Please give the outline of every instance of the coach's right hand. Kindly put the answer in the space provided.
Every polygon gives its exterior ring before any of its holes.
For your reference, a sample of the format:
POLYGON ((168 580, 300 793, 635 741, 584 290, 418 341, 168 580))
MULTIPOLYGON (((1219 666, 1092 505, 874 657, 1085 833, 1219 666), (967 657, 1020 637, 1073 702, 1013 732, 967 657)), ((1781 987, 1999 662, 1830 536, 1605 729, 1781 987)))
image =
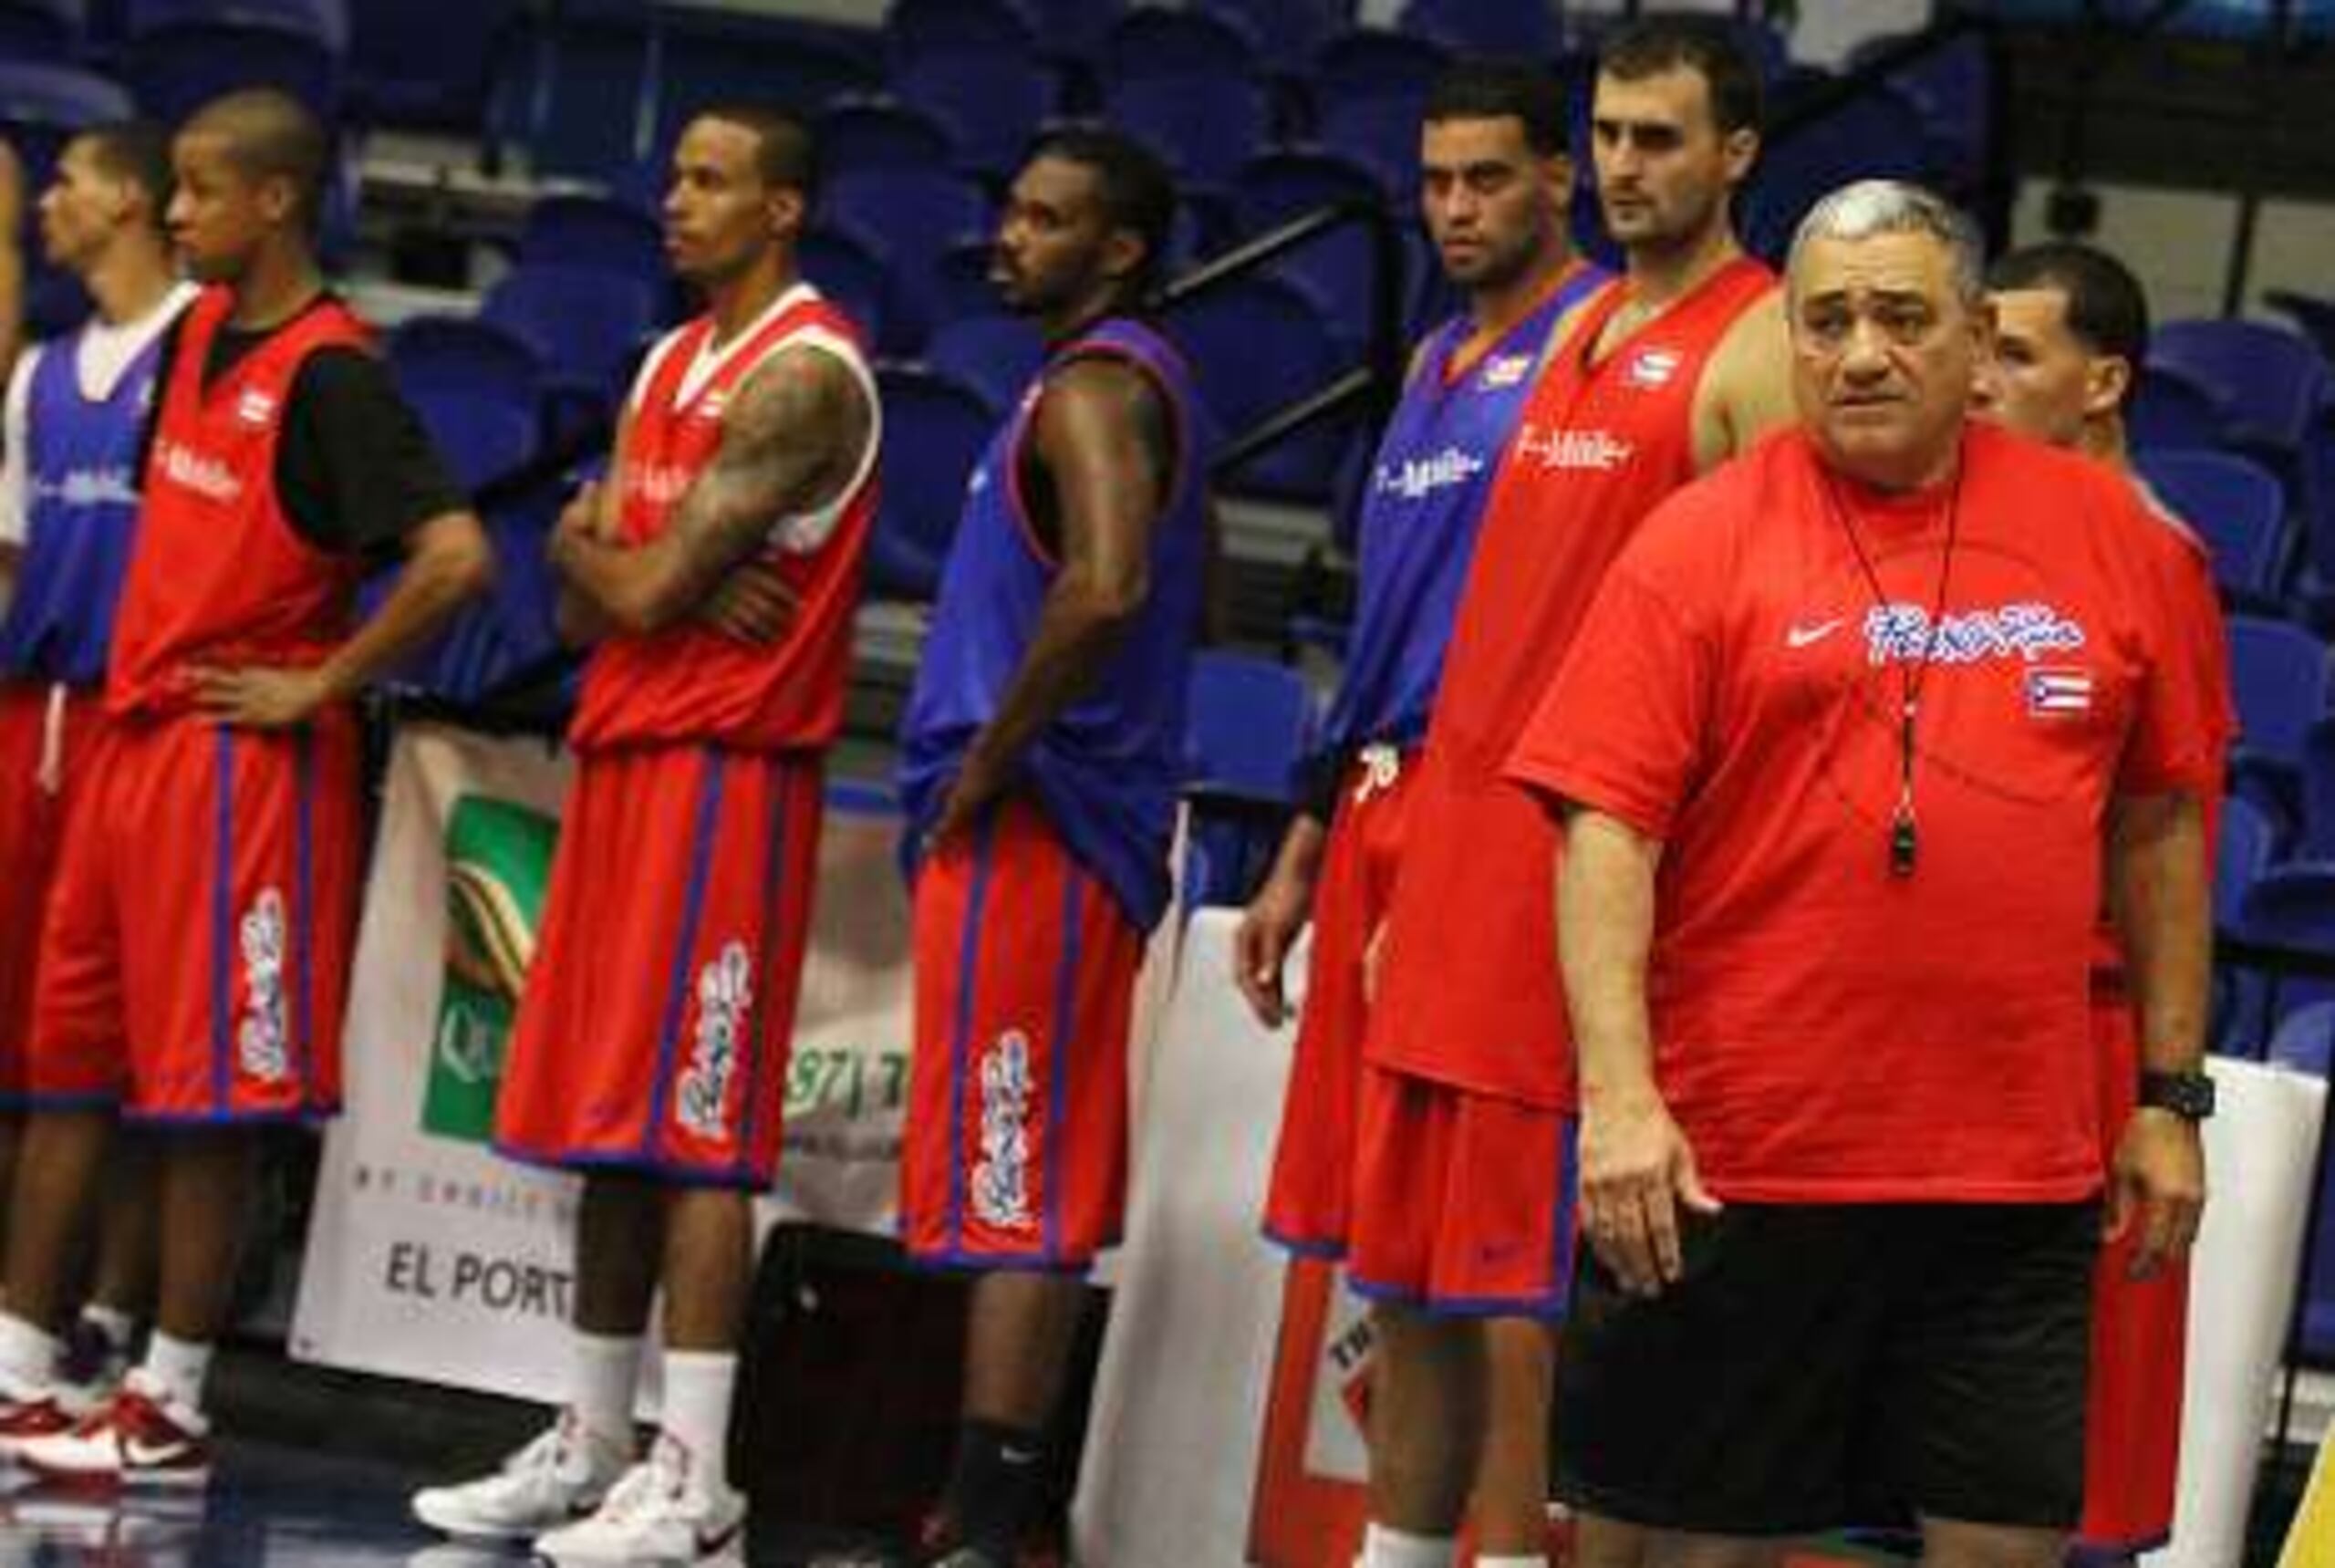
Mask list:
POLYGON ((1582 1224, 1597 1256, 1630 1293, 1651 1297, 1683 1275, 1678 1206, 1708 1215, 1722 1206, 1702 1185, 1691 1147, 1658 1093, 1650 1087, 1625 1096, 1583 1102, 1578 1151, 1582 1224))
POLYGON ((749 560, 729 569, 697 609, 693 618, 707 628, 739 641, 763 647, 777 642, 793 628, 801 599, 774 566, 762 560, 749 560))

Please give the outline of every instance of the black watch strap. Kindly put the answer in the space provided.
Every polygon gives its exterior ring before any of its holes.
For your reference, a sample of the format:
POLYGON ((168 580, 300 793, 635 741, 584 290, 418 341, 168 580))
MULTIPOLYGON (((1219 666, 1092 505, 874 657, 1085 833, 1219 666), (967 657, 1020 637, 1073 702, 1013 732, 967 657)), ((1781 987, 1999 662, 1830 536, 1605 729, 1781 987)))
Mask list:
POLYGON ((2204 1071, 2169 1072, 2145 1070, 2141 1074, 2138 1105, 2169 1111, 2192 1122, 2201 1122, 2213 1115, 2216 1104, 2214 1080, 2204 1071))

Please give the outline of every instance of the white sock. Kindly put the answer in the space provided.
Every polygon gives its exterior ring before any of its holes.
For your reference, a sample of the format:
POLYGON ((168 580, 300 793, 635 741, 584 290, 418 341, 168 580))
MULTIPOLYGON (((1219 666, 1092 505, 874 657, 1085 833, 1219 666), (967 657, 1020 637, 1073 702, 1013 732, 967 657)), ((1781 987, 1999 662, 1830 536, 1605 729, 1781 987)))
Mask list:
POLYGON ((1484 1555, 1479 1553, 1473 1559, 1474 1568, 1549 1568, 1548 1561, 1544 1553, 1511 1555, 1484 1555))
POLYGON ((145 1376, 179 1410, 200 1414, 202 1410, 204 1386, 213 1355, 213 1345, 177 1339, 157 1327, 150 1336, 141 1369, 145 1376))
POLYGON ((663 1431, 681 1443, 690 1453, 694 1471, 706 1486, 718 1493, 727 1490, 726 1456, 732 1403, 737 1367, 735 1353, 668 1351, 663 1361, 663 1431))
POLYGON ((83 1307, 78 1316, 103 1334, 112 1354, 120 1355, 128 1350, 135 1332, 136 1321, 132 1314, 92 1301, 83 1307))
POLYGON ((54 1385, 62 1352, 62 1344, 30 1323, 11 1314, 0 1312, 0 1394, 17 1396, 42 1392, 54 1385))
POLYGON ((1453 1568, 1456 1548, 1455 1538, 1449 1536, 1427 1537, 1397 1531, 1372 1522, 1367 1524, 1356 1568, 1453 1568))
POLYGON ((643 1342, 639 1335, 612 1336, 576 1331, 573 1334, 574 1363, 572 1407, 582 1429, 601 1438, 628 1457, 634 1450, 633 1415, 643 1342))

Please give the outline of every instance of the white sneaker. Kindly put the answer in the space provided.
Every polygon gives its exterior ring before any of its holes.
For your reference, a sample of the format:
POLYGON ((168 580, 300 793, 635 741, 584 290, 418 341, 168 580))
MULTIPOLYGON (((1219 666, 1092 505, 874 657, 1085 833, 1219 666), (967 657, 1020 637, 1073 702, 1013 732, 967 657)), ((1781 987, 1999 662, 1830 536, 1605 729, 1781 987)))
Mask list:
POLYGON ((534 1553, 556 1565, 612 1563, 696 1565, 742 1568, 746 1506, 743 1495, 725 1484, 698 1480, 690 1452, 677 1438, 660 1433, 646 1459, 623 1475, 591 1517, 545 1533, 534 1542, 534 1553))
POLYGON ((421 1522, 459 1539, 526 1541, 554 1527, 592 1513, 630 1461, 631 1450, 601 1434, 586 1430, 570 1411, 563 1411, 555 1424, 511 1456, 496 1473, 471 1481, 419 1490, 410 1500, 411 1511, 421 1522))

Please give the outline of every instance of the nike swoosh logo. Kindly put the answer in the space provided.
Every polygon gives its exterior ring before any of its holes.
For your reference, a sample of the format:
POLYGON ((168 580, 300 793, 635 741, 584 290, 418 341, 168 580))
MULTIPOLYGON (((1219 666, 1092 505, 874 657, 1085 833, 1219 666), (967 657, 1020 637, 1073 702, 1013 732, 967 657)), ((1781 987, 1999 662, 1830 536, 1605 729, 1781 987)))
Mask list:
POLYGON ((1787 629, 1787 648, 1793 649, 1803 649, 1823 639, 1843 625, 1843 618, 1835 618, 1811 626, 1793 625, 1787 629))
POLYGON ((121 1448, 126 1466, 140 1468, 157 1466, 182 1461, 192 1452, 191 1446, 183 1443, 168 1443, 151 1446, 135 1438, 125 1440, 121 1448))

